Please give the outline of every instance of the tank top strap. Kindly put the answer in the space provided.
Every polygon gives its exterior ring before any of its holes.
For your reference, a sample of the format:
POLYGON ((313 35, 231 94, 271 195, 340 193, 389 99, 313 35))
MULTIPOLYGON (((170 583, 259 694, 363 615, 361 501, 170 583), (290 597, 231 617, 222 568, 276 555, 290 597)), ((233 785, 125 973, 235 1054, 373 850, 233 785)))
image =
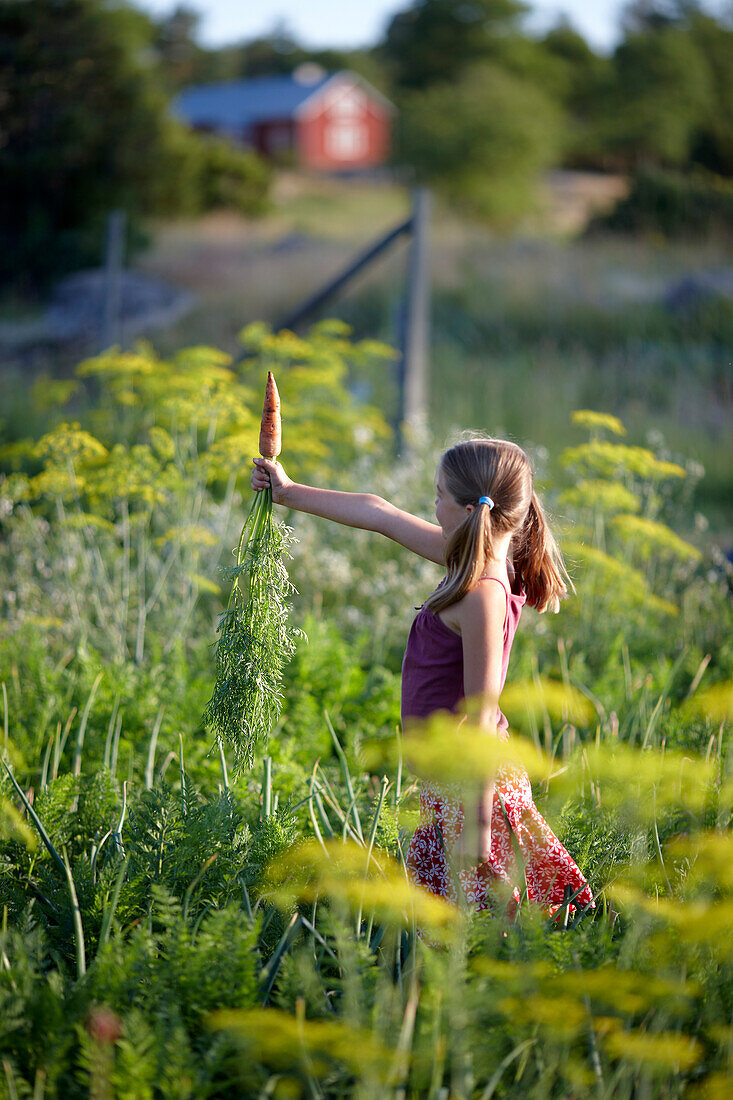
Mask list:
POLYGON ((494 581, 499 584, 503 588, 508 601, 509 596, 511 595, 511 591, 507 583, 506 583, 500 578, 486 575, 479 578, 479 580, 489 580, 494 581))

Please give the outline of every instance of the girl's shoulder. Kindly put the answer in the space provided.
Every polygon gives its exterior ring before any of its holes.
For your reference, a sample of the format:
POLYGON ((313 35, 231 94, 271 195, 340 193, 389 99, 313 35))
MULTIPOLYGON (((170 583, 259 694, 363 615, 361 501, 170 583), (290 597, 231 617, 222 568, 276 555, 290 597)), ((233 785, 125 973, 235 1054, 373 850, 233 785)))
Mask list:
POLYGON ((496 576, 482 576, 479 581, 456 605, 457 614, 462 618, 497 619, 503 622, 508 598, 511 594, 507 585, 496 576))
POLYGON ((467 632, 472 633, 486 629, 501 628, 504 623, 508 600, 503 584, 490 584, 478 583, 458 601, 441 610, 437 614, 443 624, 459 636, 467 632))
POLYGON ((502 577, 491 574, 483 574, 479 579, 477 587, 481 586, 490 587, 484 583, 487 582, 494 582, 501 587, 507 596, 512 595, 511 585, 509 580, 502 577))

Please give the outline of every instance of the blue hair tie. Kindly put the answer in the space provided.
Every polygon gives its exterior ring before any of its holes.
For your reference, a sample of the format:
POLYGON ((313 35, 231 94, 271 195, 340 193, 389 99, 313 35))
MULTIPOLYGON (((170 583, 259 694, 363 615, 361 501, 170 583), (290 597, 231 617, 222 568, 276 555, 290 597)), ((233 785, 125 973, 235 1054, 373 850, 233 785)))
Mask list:
POLYGON ((484 504, 488 505, 490 511, 494 506, 494 502, 492 498, 488 496, 481 496, 478 501, 479 505, 484 504))

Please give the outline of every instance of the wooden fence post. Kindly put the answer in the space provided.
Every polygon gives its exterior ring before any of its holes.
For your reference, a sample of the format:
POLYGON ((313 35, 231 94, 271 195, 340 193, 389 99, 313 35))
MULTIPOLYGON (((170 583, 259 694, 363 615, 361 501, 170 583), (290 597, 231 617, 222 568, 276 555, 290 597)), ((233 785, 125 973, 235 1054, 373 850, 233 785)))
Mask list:
POLYGON ((410 427, 416 425, 425 419, 427 410, 430 301, 429 244, 429 226, 431 203, 430 191, 421 187, 413 191, 412 236, 408 261, 408 269, 405 330, 402 364, 400 420, 410 427))
POLYGON ((111 212, 108 217, 105 250, 104 309, 102 324, 100 353, 106 350, 114 344, 121 342, 120 308, 121 304, 121 276, 123 261, 125 226, 125 210, 118 209, 111 212))

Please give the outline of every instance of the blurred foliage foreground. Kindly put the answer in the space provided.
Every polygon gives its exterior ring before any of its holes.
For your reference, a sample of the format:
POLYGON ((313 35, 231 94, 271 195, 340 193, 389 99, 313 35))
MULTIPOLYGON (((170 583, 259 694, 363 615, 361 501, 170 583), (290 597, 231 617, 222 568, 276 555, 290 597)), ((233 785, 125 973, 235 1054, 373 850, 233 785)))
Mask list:
POLYGON ((187 349, 166 363, 147 345, 82 362, 76 381, 38 383, 32 395, 42 431, 2 451, 0 579, 3 627, 0 655, 3 706, 0 835, 0 1096, 56 1097, 726 1097, 731 1095, 733 867, 729 730, 733 714, 733 638, 728 566, 679 538, 670 525, 690 490, 686 467, 623 440, 624 426, 612 416, 584 411, 573 414, 578 443, 563 452, 564 483, 542 487, 560 520, 577 590, 557 617, 526 613, 502 702, 515 730, 510 761, 491 754, 494 743, 434 722, 417 738, 399 736, 399 660, 409 618, 438 578, 435 567, 374 536, 297 515, 292 618, 308 633, 287 671, 284 712, 251 773, 232 784, 226 760, 199 719, 213 679, 212 643, 223 594, 215 581, 223 549, 236 545, 266 370, 276 371, 285 409, 285 460, 291 475, 346 489, 369 488, 429 516, 436 451, 429 438, 414 438, 409 459, 391 460, 389 431, 378 411, 355 404, 346 383, 390 350, 372 343, 353 344, 344 325, 329 321, 303 339, 257 326, 244 330, 241 362, 205 346, 187 349), (417 776, 464 782, 518 763, 529 770, 537 802, 592 884, 597 906, 584 914, 566 904, 554 916, 523 903, 511 920, 499 886, 490 914, 457 910, 409 885, 402 858, 417 816, 417 776))

